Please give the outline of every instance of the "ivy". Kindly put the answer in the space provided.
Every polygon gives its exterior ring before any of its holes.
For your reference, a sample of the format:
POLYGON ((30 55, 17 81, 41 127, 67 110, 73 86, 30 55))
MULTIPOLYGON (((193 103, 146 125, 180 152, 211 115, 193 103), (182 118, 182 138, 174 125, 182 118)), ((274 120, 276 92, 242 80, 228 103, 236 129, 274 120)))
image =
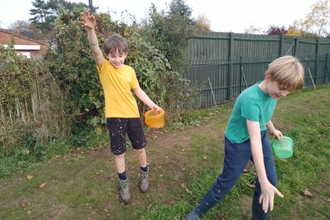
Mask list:
POLYGON ((13 39, 11 38, 8 43, 7 49, 1 46, 0 51, 0 101, 3 106, 15 103, 16 99, 22 100, 26 98, 31 94, 32 90, 32 84, 34 77, 33 67, 32 63, 27 59, 20 59, 13 47, 14 43, 13 39))

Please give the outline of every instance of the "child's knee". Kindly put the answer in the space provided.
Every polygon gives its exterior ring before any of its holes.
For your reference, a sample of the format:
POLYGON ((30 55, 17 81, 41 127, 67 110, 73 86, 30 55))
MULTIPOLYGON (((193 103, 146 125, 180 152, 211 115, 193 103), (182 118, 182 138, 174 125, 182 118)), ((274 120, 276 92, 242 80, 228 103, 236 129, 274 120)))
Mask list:
POLYGON ((145 149, 143 148, 141 149, 135 149, 136 153, 139 154, 143 154, 145 151, 145 149))
POLYGON ((117 155, 114 154, 115 159, 117 160, 124 159, 125 155, 125 153, 117 155))

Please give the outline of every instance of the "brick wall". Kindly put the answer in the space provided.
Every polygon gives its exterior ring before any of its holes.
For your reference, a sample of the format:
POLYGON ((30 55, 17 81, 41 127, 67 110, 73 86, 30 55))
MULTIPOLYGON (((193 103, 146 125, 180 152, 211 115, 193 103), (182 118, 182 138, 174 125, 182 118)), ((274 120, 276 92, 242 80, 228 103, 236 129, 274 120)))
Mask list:
POLYGON ((41 42, 33 40, 23 36, 21 36, 15 33, 11 33, 11 32, 0 29, 0 44, 7 44, 9 39, 12 37, 13 37, 16 46, 17 45, 38 45, 40 46, 40 50, 38 51, 17 51, 20 52, 30 52, 31 56, 31 57, 35 56, 39 57, 45 55, 47 50, 47 46, 41 42))

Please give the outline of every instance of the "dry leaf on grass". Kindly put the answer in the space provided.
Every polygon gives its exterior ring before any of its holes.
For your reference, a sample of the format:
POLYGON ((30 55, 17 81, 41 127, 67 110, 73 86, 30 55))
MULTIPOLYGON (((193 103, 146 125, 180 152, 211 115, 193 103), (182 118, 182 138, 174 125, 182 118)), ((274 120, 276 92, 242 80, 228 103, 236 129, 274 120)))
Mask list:
POLYGON ((33 178, 33 176, 31 175, 27 175, 26 178, 27 179, 29 180, 33 178))
POLYGON ((192 192, 186 187, 184 183, 183 183, 180 185, 182 189, 184 189, 187 193, 191 194, 192 192))
POLYGON ((255 188, 256 187, 255 184, 252 184, 248 182, 245 183, 251 188, 255 188))
POLYGON ((44 182, 46 183, 41 183, 39 186, 39 188, 42 188, 48 183, 44 182))
POLYGON ((304 195, 311 197, 312 197, 312 195, 307 189, 304 191, 304 195))

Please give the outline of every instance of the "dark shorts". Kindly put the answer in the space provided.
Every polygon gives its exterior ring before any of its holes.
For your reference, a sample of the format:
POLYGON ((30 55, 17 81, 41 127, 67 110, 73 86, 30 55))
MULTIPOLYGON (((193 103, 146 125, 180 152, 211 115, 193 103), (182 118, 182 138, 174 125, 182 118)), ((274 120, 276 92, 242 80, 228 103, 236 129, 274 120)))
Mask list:
POLYGON ((126 149, 126 134, 127 134, 131 142, 133 149, 140 149, 144 148, 147 144, 142 125, 141 118, 107 118, 107 125, 109 133, 110 139, 110 149, 113 154, 118 155, 125 153, 126 149))

